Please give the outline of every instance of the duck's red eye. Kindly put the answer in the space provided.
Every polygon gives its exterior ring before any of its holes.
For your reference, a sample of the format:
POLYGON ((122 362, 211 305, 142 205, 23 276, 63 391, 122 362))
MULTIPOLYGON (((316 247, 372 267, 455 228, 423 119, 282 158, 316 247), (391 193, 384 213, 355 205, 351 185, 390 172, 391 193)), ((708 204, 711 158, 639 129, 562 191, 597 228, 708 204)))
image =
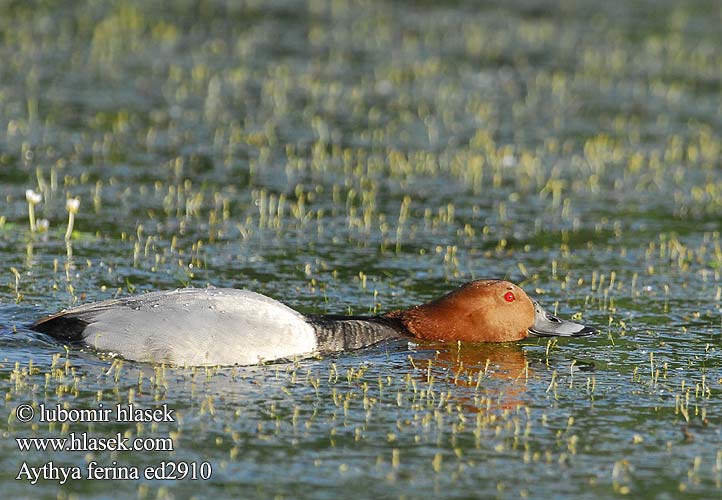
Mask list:
POLYGON ((507 302, 512 302, 515 300, 515 296, 511 291, 505 293, 504 298, 507 302))

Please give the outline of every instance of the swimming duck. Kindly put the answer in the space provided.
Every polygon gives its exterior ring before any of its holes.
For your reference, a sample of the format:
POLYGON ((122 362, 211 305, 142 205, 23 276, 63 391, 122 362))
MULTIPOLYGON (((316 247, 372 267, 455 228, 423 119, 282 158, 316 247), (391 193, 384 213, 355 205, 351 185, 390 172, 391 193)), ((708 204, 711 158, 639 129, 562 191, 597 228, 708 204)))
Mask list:
POLYGON ((251 291, 220 288, 191 288, 152 292, 137 296, 105 300, 75 307, 41 319, 29 327, 34 330, 48 334, 62 341, 89 345, 100 351, 136 361, 187 366, 222 365, 241 365, 362 348, 393 338, 409 338, 445 341, 481 342, 510 342, 533 336, 584 336, 598 332, 595 328, 560 319, 547 312, 515 284, 500 280, 477 280, 465 284, 444 296, 424 304, 375 316, 354 316, 303 314, 271 298, 251 291))

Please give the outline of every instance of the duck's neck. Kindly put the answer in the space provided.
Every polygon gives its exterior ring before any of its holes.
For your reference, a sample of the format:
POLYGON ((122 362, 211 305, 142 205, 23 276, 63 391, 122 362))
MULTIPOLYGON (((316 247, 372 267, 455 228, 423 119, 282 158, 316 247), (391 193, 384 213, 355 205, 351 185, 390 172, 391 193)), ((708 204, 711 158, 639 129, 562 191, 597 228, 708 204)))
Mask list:
POLYGON ((395 319, 381 316, 354 316, 332 315, 306 315, 306 319, 316 332, 319 352, 324 353, 357 349, 373 345, 385 340, 406 336, 408 333, 401 322, 395 319))

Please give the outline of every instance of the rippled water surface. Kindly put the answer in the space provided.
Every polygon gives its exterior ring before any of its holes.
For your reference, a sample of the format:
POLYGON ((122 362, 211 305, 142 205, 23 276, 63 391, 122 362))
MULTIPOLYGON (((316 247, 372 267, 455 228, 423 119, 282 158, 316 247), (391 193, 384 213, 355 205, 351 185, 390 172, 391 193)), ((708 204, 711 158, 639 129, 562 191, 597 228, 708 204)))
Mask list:
POLYGON ((722 143, 720 6, 713 2, 530 2, 209 1, 201 2, 0 2, 0 273, 0 376, 4 397, 0 453, 3 493, 7 498, 612 498, 715 498, 722 495, 721 267, 722 143), (66 347, 24 326, 40 316, 77 303, 152 290, 207 285, 246 288, 270 295, 304 312, 366 313, 406 307, 435 297, 466 281, 486 277, 513 279, 557 314, 600 327, 598 337, 495 345, 410 344, 401 340, 343 355, 252 367, 193 369, 144 365, 66 347), (90 461, 114 470, 155 467, 164 462, 211 464, 210 480, 179 480, 15 480, 24 464, 36 468, 49 463, 86 470, 90 461), (18 451, 17 437, 66 437, 71 434, 171 438, 175 451, 18 451), (166 404, 176 415, 170 423, 40 422, 40 405, 73 409, 132 404, 146 409, 166 404), (81 199, 71 242, 66 245, 67 197, 81 199), (41 230, 30 231, 26 189, 42 195, 34 209, 41 230), (31 423, 19 422, 15 408, 28 404, 37 412, 31 423))

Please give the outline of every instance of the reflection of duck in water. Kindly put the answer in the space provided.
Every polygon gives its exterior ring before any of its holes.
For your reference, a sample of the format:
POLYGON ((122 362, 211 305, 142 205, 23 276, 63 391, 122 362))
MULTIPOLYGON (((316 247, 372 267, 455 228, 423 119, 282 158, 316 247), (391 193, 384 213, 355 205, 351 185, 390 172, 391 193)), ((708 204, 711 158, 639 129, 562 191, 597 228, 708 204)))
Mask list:
POLYGON ((182 365, 240 365, 361 348, 392 338, 408 337, 431 340, 473 342, 510 342, 533 336, 582 336, 597 332, 594 328, 560 319, 546 312, 519 287, 507 281, 495 280, 480 280, 467 283, 439 299, 411 308, 373 316, 304 315, 271 298, 245 290, 209 288, 154 292, 139 296, 108 300, 82 305, 39 320, 31 328, 68 342, 80 342, 131 360, 182 365))
POLYGON ((451 383, 463 388, 468 388, 470 392, 455 393, 462 400, 464 408, 474 411, 482 409, 512 409, 526 404, 527 380, 534 375, 524 351, 518 344, 434 344, 427 347, 435 349, 435 355, 423 351, 411 356, 411 362, 427 384, 430 375, 443 383, 451 383))

